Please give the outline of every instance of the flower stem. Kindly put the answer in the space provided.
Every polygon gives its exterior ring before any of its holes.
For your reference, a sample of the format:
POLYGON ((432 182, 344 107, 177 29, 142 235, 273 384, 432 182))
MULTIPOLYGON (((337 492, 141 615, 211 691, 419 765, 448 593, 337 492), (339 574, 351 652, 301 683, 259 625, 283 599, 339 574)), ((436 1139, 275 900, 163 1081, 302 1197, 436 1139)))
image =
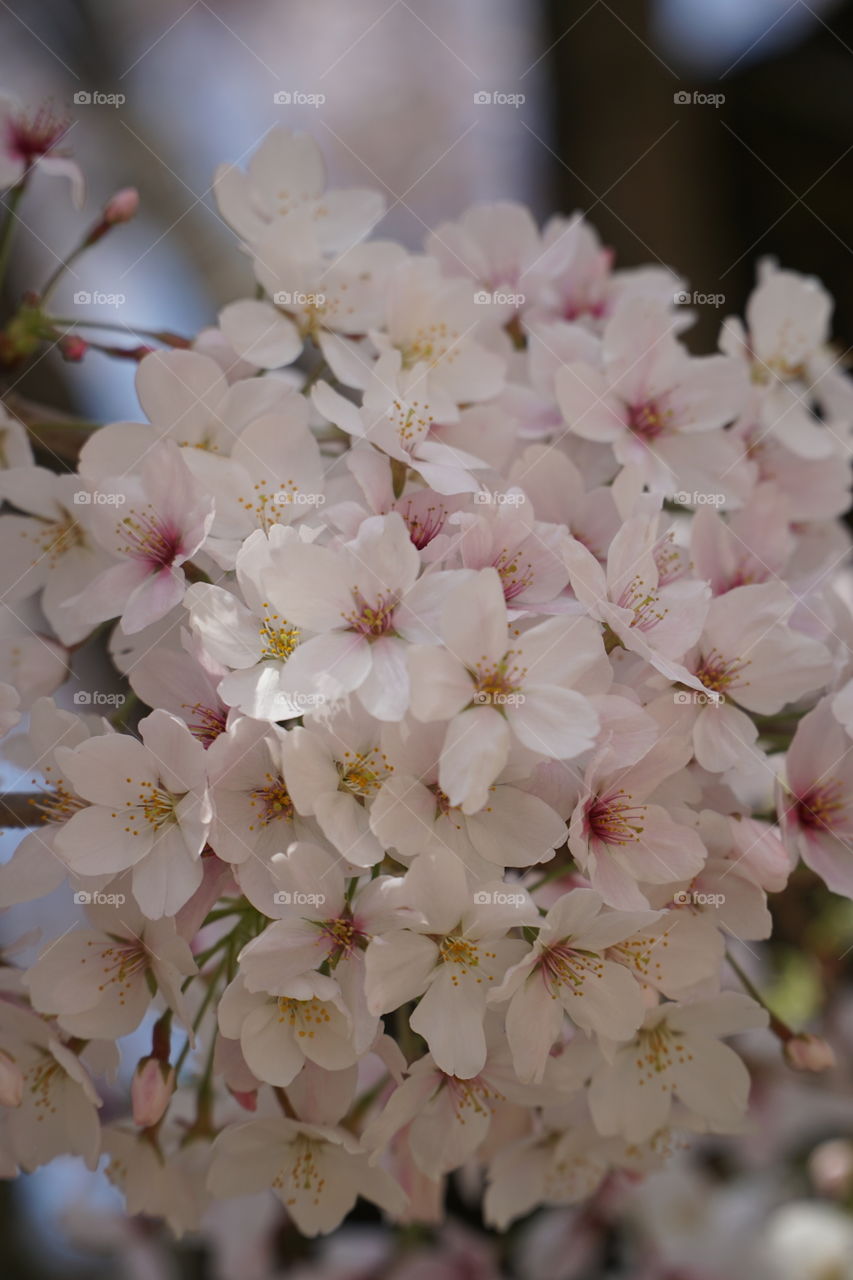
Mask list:
POLYGON ((746 992, 768 1013, 770 1020, 770 1030, 784 1043, 793 1038, 795 1034, 789 1026, 775 1014, 764 997, 739 964, 733 957, 730 952, 726 952, 726 959, 746 992))
POLYGON ((20 183, 11 190, 7 204, 7 215, 0 233, 0 283, 3 282, 10 254, 14 231, 14 225, 17 218, 16 211, 26 187, 26 176, 20 183))

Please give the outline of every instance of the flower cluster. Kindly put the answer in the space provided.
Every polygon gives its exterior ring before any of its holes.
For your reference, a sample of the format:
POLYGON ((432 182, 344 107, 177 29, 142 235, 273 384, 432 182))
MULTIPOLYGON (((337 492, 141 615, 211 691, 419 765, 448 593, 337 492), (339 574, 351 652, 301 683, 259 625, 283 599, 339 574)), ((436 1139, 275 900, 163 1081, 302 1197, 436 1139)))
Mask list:
MULTIPOLYGON (((830 300, 820 283, 764 261, 743 321, 725 321, 718 355, 690 353, 678 278, 665 269, 618 270, 583 217, 553 218, 541 231, 520 204, 482 204, 434 230, 420 254, 370 235, 384 211, 374 191, 326 189, 321 156, 311 139, 276 128, 242 169, 218 171, 215 196, 257 278, 194 342, 137 352, 140 418, 91 431, 72 476, 36 466, 22 425, 3 415, 0 726, 30 718, 8 741, 40 779, 28 833, 0 872, 0 907, 16 907, 68 885, 80 914, 24 968, 7 949, 0 970, 0 1164, 8 1175, 68 1153, 105 1165, 132 1211, 164 1217, 177 1232, 196 1229, 212 1200, 273 1189, 302 1234, 332 1231, 362 1195, 396 1221, 436 1221, 447 1177, 460 1169, 482 1189, 485 1219, 500 1229, 535 1207, 583 1201, 612 1173, 654 1170, 688 1134, 738 1132, 748 1109, 749 1072, 727 1038, 768 1024, 767 1012, 726 967, 726 946, 771 935, 767 895, 782 889, 799 857, 834 891, 853 898, 853 613, 834 587, 846 540, 853 386, 829 348, 830 300), (53 699, 80 644, 104 636, 126 696, 75 692, 73 712, 53 699), (115 1083, 120 1054, 142 1027, 151 1050, 115 1083)), ((822 1047, 770 1020, 795 1065, 820 1066, 822 1047)))

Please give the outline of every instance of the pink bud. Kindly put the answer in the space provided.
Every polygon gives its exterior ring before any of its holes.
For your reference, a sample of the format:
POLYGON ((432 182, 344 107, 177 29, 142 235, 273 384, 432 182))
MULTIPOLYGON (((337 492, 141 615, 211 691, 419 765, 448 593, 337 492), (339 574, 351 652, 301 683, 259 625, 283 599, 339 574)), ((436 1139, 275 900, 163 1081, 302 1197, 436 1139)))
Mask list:
POLYGON ((821 1195, 842 1199, 848 1195, 853 1185, 853 1143, 846 1139, 839 1138, 826 1141, 818 1145, 812 1152, 808 1160, 808 1169, 813 1184, 821 1195))
POLYGON ((252 1112, 256 1111, 258 1098, 257 1090, 247 1091, 238 1091, 231 1089, 229 1091, 242 1108, 248 1111, 252 1112))
POLYGON ((786 1040, 783 1052, 788 1065, 797 1070, 819 1073, 835 1067, 836 1061, 832 1047, 820 1037, 809 1034, 798 1034, 786 1040))
POLYGON ((132 1111, 134 1123, 142 1127, 149 1127, 157 1123, 163 1116, 175 1086, 175 1072, 173 1068, 155 1058, 149 1057, 140 1060, 133 1077, 131 1088, 132 1111))
POLYGON ((19 1067, 8 1054, 0 1049, 0 1105, 11 1107, 16 1107, 20 1105, 23 1095, 23 1076, 19 1067))
POLYGON ((139 194, 136 188, 128 187, 118 191, 107 201, 103 211, 103 221, 107 226, 130 221, 135 215, 138 209, 140 201, 139 194))
POLYGON ((88 348, 87 342, 82 338, 75 336, 66 336, 61 339, 59 343, 59 349, 62 356, 67 362, 79 362, 83 359, 88 348))

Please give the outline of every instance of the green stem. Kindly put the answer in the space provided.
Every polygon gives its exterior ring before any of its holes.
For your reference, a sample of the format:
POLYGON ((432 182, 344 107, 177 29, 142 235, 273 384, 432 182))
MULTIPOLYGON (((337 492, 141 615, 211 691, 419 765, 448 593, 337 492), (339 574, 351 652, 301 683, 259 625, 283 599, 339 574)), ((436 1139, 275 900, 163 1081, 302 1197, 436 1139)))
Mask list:
POLYGON ((59 262, 47 280, 39 295, 42 303, 46 302, 62 276, 85 250, 89 245, 84 241, 79 244, 65 259, 59 262))
POLYGON ((791 1039, 795 1034, 789 1026, 775 1014, 765 998, 731 954, 726 951, 726 959, 746 992, 768 1013, 770 1020, 770 1029, 778 1038, 784 1042, 791 1039))
POLYGON ((69 318, 60 318, 46 315, 47 322, 57 328, 69 330, 81 328, 101 330, 118 333, 125 336, 129 334, 147 337, 160 342, 165 340, 162 332, 139 327, 129 324, 125 325, 112 322, 91 320, 85 317, 69 318))
POLYGON ((562 862, 548 870, 539 880, 527 888, 528 893, 532 893, 554 880, 558 879, 565 875, 571 874, 575 869, 574 863, 563 863, 562 862))
MULTIPOLYGON (((216 993, 218 982, 225 971, 228 961, 227 955, 222 960, 210 978, 209 985, 204 997, 193 1021, 192 1028, 194 1032, 198 1031, 202 1021, 216 993)), ((177 1079, 189 1053, 190 1044, 189 1037, 181 1050, 175 1065, 175 1074, 177 1079)))
POLYGON ((4 280, 12 244, 17 207, 24 193, 27 182, 26 176, 21 182, 10 191, 7 203, 7 215, 0 233, 0 284, 4 280))

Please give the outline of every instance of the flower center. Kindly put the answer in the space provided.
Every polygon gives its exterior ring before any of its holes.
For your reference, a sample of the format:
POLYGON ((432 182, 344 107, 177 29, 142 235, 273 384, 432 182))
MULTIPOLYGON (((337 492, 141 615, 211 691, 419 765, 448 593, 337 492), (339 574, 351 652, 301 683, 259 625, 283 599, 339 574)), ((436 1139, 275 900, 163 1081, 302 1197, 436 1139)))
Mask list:
POLYGON ((140 802, 136 808, 140 810, 145 820, 156 831, 169 824, 177 821, 175 810, 175 804, 176 798, 169 792, 151 782, 142 782, 139 798, 140 802))
POLYGON ((569 944, 569 939, 564 940, 544 949, 538 963, 538 967, 544 982, 552 988, 552 995, 556 998, 554 987, 566 986, 576 995, 583 995, 583 987, 589 978, 600 980, 604 974, 604 962, 600 957, 592 953, 574 949, 569 944))
MULTIPOLYGON (((253 809, 260 810, 259 818, 261 826, 267 826, 272 822, 282 819, 290 821, 294 814, 294 806, 282 777, 266 773, 267 784, 250 790, 250 799, 253 809)), ((255 829, 255 823, 249 825, 250 831, 255 829)))
POLYGON ((117 526, 118 531, 124 538, 124 545, 120 547, 120 553, 144 562, 154 569, 161 569, 172 565, 182 551, 182 534, 178 528, 161 520, 150 504, 148 510, 141 514, 134 512, 124 517, 117 526))
POLYGON ((476 684, 473 703, 492 705, 499 707, 516 704, 524 699, 520 691, 527 675, 527 668, 519 667, 514 660, 515 650, 508 650, 501 661, 490 665, 486 657, 481 658, 474 674, 476 684))
POLYGON ((368 798, 378 792, 382 784, 394 770, 394 766, 390 764, 386 755, 377 748, 365 752, 352 752, 348 750, 343 753, 343 759, 336 764, 341 778, 339 788, 355 796, 368 798))
POLYGON ((497 1103, 505 1101, 504 1096, 481 1076, 465 1079, 454 1076, 445 1075, 443 1085, 451 1099, 455 1119, 464 1124, 467 1118, 466 1111, 471 1115, 493 1114, 497 1103))
POLYGON ((264 601, 262 607, 265 611, 263 621, 259 628, 259 634, 262 646, 260 660, 286 661, 298 645, 300 636, 299 628, 292 626, 278 614, 269 612, 270 604, 264 601))
MULTIPOLYGON (((478 944, 460 935, 449 934, 442 938, 439 944, 440 963, 456 966, 456 972, 451 972, 451 981, 454 986, 458 986, 460 978, 468 976, 471 971, 480 969, 481 960, 496 959, 495 953, 490 951, 481 952, 478 944)), ((481 984, 485 977, 489 981, 493 981, 493 976, 487 973, 476 976, 476 982, 481 984)))
POLYGON ((522 563, 520 550, 511 553, 504 547, 492 562, 500 577, 506 602, 508 602, 523 592, 534 583, 535 576, 531 562, 522 563))
POLYGON ((87 802, 82 799, 66 788, 61 782, 56 782, 51 789, 43 788, 40 794, 31 798, 30 803, 40 812, 42 822, 54 824, 64 823, 78 811, 87 807, 87 802))
POLYGON ((643 632, 650 630, 663 621, 669 610, 661 605, 660 597, 656 590, 650 590, 639 576, 630 580, 616 602, 619 607, 629 610, 633 616, 629 625, 643 632))
POLYGON ((586 827, 589 836, 598 839, 607 844, 625 846, 638 840, 644 829, 643 823, 646 807, 634 805, 632 796, 620 789, 606 796, 598 797, 591 802, 586 815, 586 827))
POLYGON ((837 821, 838 817, 844 813, 845 805, 843 789, 840 780, 832 779, 813 788, 795 801, 795 813, 797 822, 800 826, 809 830, 830 832, 837 821))
POLYGON ((285 1194, 284 1203, 291 1206, 296 1203, 296 1195, 286 1195, 288 1191, 313 1193, 313 1204, 318 1204, 326 1188, 326 1180, 321 1175, 315 1156, 320 1144, 312 1142, 301 1134, 289 1147, 291 1155, 291 1164, 280 1167, 272 1182, 272 1187, 285 1194))
POLYGON ((628 427, 631 433, 643 440, 648 441, 656 439, 665 431, 667 424, 667 419, 671 417, 671 411, 661 409, 655 401, 649 401, 642 404, 628 407, 628 427))
POLYGON ((69 120, 54 113, 51 107, 45 105, 32 115, 21 113, 13 117, 7 124, 7 145, 9 152, 28 165, 39 158, 51 152, 69 128, 69 120))
POLYGON ((702 657, 695 673, 706 688, 713 692, 723 693, 734 684, 748 683, 740 680, 740 676, 750 664, 750 660, 726 659, 714 649, 702 657))
MULTIPOLYGON (((125 945, 103 946, 89 940, 87 947, 97 949, 92 958, 96 968, 100 967, 102 980, 98 985, 99 992, 104 992, 110 985, 116 985, 118 989, 118 1001, 121 1006, 125 1006, 127 994, 131 990, 134 978, 146 971, 148 967, 147 952, 138 944, 132 942, 125 945)), ((87 964, 87 959, 83 959, 82 964, 87 964)))
POLYGON ((314 998, 301 1000, 290 997, 278 997, 278 1023, 286 1023, 295 1031, 298 1038, 314 1038, 316 1029, 330 1022, 331 1017, 324 1003, 314 998))
MULTIPOLYGON (((693 1055, 688 1052, 680 1033, 671 1028, 664 1022, 656 1026, 639 1032, 637 1039, 638 1054, 634 1064, 640 1072, 640 1084, 653 1081, 666 1073, 677 1063, 681 1065, 693 1060, 693 1055)), ((673 1087, 672 1082, 659 1081, 663 1090, 671 1091, 673 1087)))
POLYGON ((429 431, 431 423, 427 404, 416 400, 406 403, 395 397, 386 413, 397 435, 401 447, 410 453, 429 431))
POLYGON ((191 734, 207 748, 219 735, 225 731, 227 718, 227 709, 223 707, 210 707, 198 702, 194 704, 182 704, 182 708, 194 714, 195 720, 186 722, 191 734))
POLYGON ((55 567, 63 555, 74 547, 84 545, 85 541, 83 530, 67 512, 63 511, 62 516, 55 521, 48 522, 39 520, 38 528, 33 532, 22 531, 21 536, 32 538, 37 548, 37 560, 47 557, 51 568, 55 567))
POLYGON ((352 595, 354 607, 352 613, 342 615, 352 630, 368 639, 375 639, 393 633, 394 613, 399 602, 397 596, 380 594, 373 603, 368 603, 357 588, 352 588, 352 595))
POLYGON ((442 506, 430 506, 423 512, 413 512, 411 500, 404 509, 401 505, 396 508, 408 527, 410 539, 418 550, 424 549, 442 530, 447 520, 447 510, 442 506))
POLYGON ((458 340, 459 334, 450 330, 445 322, 441 321, 419 327, 412 336, 409 341, 401 345, 402 363, 404 369, 409 369, 421 362, 425 362, 433 368, 446 355, 449 361, 454 360, 453 346, 458 340))

